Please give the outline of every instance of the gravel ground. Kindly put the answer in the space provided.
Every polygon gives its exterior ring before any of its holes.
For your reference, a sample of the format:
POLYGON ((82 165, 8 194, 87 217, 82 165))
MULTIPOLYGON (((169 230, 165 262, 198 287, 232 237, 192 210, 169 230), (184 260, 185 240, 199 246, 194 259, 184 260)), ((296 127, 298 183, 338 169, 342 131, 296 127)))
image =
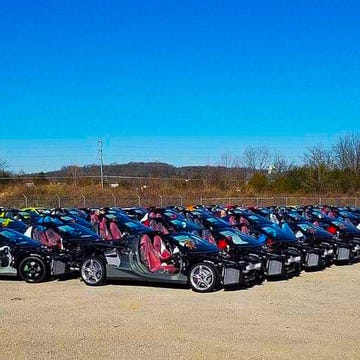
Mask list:
POLYGON ((360 263, 349 266, 335 266, 322 272, 304 273, 299 277, 287 281, 267 282, 260 286, 245 290, 221 291, 209 294, 198 294, 184 288, 135 285, 116 283, 97 288, 89 287, 75 279, 30 285, 20 281, 0 280, 0 334, 1 344, 0 359, 107 359, 288 359, 292 358, 305 359, 359 359, 360 311, 360 263))

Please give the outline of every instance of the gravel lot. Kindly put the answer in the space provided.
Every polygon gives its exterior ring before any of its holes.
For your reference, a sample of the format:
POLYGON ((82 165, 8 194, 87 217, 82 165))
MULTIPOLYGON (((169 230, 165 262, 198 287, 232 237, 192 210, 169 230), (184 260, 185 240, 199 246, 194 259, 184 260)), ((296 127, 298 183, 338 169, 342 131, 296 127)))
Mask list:
POLYGON ((287 281, 267 282, 260 286, 245 290, 221 291, 209 294, 198 294, 184 288, 135 285, 114 283, 98 288, 89 287, 75 279, 33 285, 13 280, 0 280, 0 319, 1 359, 87 359, 91 357, 101 359, 277 359, 288 359, 292 357, 302 359, 359 359, 360 311, 360 263, 349 266, 335 266, 322 272, 304 273, 299 277, 287 281))

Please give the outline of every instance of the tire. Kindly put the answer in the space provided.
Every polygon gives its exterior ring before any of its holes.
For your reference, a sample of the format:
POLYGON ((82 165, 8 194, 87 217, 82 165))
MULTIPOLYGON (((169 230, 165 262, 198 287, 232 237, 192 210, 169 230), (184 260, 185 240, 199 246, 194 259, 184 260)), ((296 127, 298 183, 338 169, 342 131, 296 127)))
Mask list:
POLYGON ((20 263, 18 270, 19 275, 21 279, 28 283, 38 283, 44 281, 47 276, 47 268, 44 261, 40 257, 30 256, 23 259, 20 263))
POLYGON ((81 266, 80 272, 82 280, 89 286, 98 286, 102 285, 105 281, 106 277, 106 271, 105 266, 103 261, 97 257, 89 257, 84 260, 81 266))
POLYGON ((260 272, 260 271, 256 274, 255 285, 260 285, 266 280, 266 276, 265 276, 264 272, 260 272))
POLYGON ((210 292, 217 288, 219 284, 219 275, 217 269, 211 264, 202 262, 196 264, 192 266, 189 272, 188 279, 190 286, 193 291, 203 293, 210 292))

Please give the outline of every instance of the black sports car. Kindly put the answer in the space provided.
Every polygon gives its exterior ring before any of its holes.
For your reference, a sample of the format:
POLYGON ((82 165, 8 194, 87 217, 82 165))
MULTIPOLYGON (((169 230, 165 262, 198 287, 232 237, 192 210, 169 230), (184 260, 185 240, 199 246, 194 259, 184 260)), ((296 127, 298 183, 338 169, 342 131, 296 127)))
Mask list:
POLYGON ((320 250, 318 254, 314 252, 308 254, 308 262, 314 265, 313 268, 322 268, 326 266, 330 266, 336 258, 338 248, 341 247, 341 242, 336 239, 334 235, 322 228, 313 224, 301 216, 294 212, 290 212, 285 214, 284 215, 285 219, 297 238, 301 243, 305 249, 306 247, 313 248, 317 248, 320 250))
MULTIPOLYGON (((242 234, 238 230, 238 233, 225 222, 211 215, 211 219, 215 221, 217 226, 211 221, 211 229, 196 217, 189 213, 185 215, 180 214, 176 214, 174 210, 166 209, 164 213, 159 217, 154 217, 149 220, 149 226, 154 229, 164 234, 184 232, 199 236, 209 242, 216 246, 226 254, 229 260, 237 262, 246 263, 241 275, 242 280, 241 285, 249 286, 257 283, 261 283, 264 279, 264 270, 262 264, 262 258, 258 256, 252 251, 248 252, 239 250, 239 243, 241 243, 240 247, 244 246, 250 248, 260 246, 255 239, 242 234), (224 235, 219 232, 219 230, 229 230, 234 237, 234 241, 230 240, 228 246, 224 247, 219 246, 219 241, 224 239, 224 235), (234 244, 237 240, 238 244, 234 244)), ((208 220, 208 217, 204 221, 208 220)))
MULTIPOLYGON (((261 259, 265 273, 267 278, 286 277, 298 274, 301 269, 301 258, 299 250, 292 246, 296 239, 294 234, 288 234, 277 227, 270 221, 256 214, 250 213, 249 221, 240 214, 238 219, 232 214, 234 220, 231 224, 222 219, 218 218, 206 211, 197 209, 187 214, 193 216, 193 220, 202 224, 208 230, 210 235, 215 239, 218 245, 226 244, 225 248, 228 252, 230 256, 240 257, 249 256, 254 257, 255 255, 261 259), (250 223, 254 217, 255 219, 254 224, 250 223), (271 229, 271 237, 268 235, 271 229), (242 230, 244 226, 247 230, 242 230), (224 236, 227 232, 228 236, 224 236)), ((208 237, 204 234, 203 237, 208 237)))
POLYGON ((334 219, 318 211, 314 211, 310 214, 308 214, 309 219, 315 224, 323 228, 327 231, 333 234, 338 241, 339 244, 337 250, 335 260, 341 262, 350 262, 360 261, 360 230, 354 226, 351 222, 346 222, 338 218, 334 219))
POLYGON ((81 276, 84 282, 89 285, 100 285, 107 279, 127 280, 184 284, 189 284, 192 289, 197 292, 209 292, 217 288, 221 285, 238 285, 241 280, 241 271, 245 264, 229 261, 223 257, 216 246, 195 235, 187 233, 165 234, 151 231, 145 233, 127 237, 122 241, 107 241, 99 242, 96 251, 85 259, 81 266, 81 276))
POLYGON ((19 277, 29 283, 35 283, 43 281, 52 276, 61 275, 65 273, 66 257, 60 256, 55 254, 50 250, 43 246, 38 242, 26 236, 11 229, 0 229, 0 275, 19 277))
POLYGON ((91 254, 97 247, 97 245, 100 240, 99 235, 87 228, 80 225, 69 223, 63 223, 59 219, 48 216, 40 219, 41 221, 36 224, 28 228, 25 234, 41 243, 43 245, 53 250, 54 253, 67 256, 68 260, 67 265, 67 271, 79 271, 82 261, 89 253, 91 254))

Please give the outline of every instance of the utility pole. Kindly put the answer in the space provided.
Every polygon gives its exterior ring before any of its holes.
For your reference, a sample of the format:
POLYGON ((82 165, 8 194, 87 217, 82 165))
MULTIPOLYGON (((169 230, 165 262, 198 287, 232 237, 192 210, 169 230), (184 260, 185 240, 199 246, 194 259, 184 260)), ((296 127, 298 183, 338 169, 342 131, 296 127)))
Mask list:
POLYGON ((101 183, 102 191, 104 188, 104 183, 103 166, 103 142, 100 138, 98 141, 98 152, 100 168, 100 173, 101 183))

